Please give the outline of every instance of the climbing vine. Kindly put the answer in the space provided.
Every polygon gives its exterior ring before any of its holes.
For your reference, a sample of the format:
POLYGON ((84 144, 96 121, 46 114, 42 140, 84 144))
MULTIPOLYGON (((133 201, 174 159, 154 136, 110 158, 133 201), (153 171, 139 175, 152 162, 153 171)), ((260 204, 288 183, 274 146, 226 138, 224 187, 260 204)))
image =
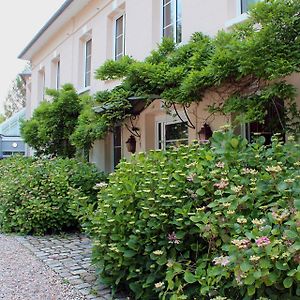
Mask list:
POLYGON ((241 24, 235 25, 229 32, 221 31, 213 39, 201 33, 195 33, 187 44, 176 45, 173 41, 166 39, 142 62, 126 56, 117 61, 107 60, 96 72, 96 78, 100 80, 120 80, 120 84, 112 90, 98 93, 92 99, 85 108, 79 120, 79 124, 73 136, 73 140, 76 145, 91 144, 94 139, 101 138, 117 123, 127 118, 130 113, 131 105, 129 98, 133 97, 150 101, 156 98, 163 99, 166 105, 179 104, 187 105, 191 103, 201 101, 206 93, 212 91, 220 95, 222 103, 217 106, 213 103, 210 108, 213 113, 236 113, 241 115, 235 120, 239 122, 263 121, 268 107, 278 101, 284 101, 284 115, 278 114, 279 121, 284 125, 283 131, 292 131, 298 135, 300 128, 300 114, 295 102, 296 94, 296 89, 285 81, 286 77, 300 70, 300 2, 291 0, 267 0, 256 4, 249 13, 249 18, 241 24), (103 108, 101 114, 91 111, 95 104, 103 108))

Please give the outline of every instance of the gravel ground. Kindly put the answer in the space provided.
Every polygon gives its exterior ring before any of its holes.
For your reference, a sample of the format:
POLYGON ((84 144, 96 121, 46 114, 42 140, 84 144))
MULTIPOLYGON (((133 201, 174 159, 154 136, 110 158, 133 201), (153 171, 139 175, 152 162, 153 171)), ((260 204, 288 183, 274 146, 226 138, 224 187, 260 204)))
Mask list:
POLYGON ((11 300, 85 300, 86 298, 68 284, 64 283, 60 277, 45 265, 37 258, 32 255, 29 250, 23 246, 13 237, 11 237, 0 234, 0 299, 11 300))

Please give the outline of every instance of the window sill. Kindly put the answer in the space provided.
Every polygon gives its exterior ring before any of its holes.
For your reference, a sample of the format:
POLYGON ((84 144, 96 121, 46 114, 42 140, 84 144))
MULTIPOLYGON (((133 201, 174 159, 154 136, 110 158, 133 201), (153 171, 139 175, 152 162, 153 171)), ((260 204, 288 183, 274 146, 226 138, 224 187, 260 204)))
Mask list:
POLYGON ((85 87, 77 90, 78 95, 80 95, 90 91, 91 87, 89 86, 87 87, 85 87))
POLYGON ((247 20, 249 16, 248 13, 245 13, 241 14, 234 18, 226 22, 225 23, 225 28, 227 29, 232 27, 233 25, 241 23, 246 20, 247 20))

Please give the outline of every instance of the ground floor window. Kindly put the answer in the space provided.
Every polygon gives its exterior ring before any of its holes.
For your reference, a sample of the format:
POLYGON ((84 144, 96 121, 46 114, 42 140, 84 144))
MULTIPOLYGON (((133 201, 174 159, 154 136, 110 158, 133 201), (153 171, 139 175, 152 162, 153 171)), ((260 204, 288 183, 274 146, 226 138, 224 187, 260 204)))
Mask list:
POLYGON ((250 141, 252 141, 254 136, 258 134, 265 137, 266 141, 266 144, 270 144, 272 135, 276 133, 281 133, 284 139, 284 131, 285 127, 284 120, 284 102, 278 99, 277 100, 271 101, 266 108, 267 112, 265 117, 264 122, 255 122, 249 123, 244 126, 245 137, 250 141))
POLYGON ((167 149, 171 146, 178 146, 181 144, 188 144, 188 127, 187 122, 158 122, 156 127, 157 129, 157 148, 160 149, 167 149))
POLYGON ((114 130, 113 137, 113 153, 114 155, 113 157, 114 169, 120 161, 122 157, 122 147, 121 130, 121 126, 116 126, 114 130))

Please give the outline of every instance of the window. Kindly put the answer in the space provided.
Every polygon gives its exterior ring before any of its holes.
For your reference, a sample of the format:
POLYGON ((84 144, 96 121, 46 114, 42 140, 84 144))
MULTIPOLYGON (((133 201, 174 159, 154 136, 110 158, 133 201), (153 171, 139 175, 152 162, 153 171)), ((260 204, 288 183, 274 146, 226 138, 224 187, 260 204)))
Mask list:
POLYGON ((241 13, 246 13, 249 9, 251 6, 252 5, 260 1, 261 0, 240 0, 241 9, 241 13))
POLYGON ((42 69, 38 72, 38 89, 39 101, 41 101, 45 100, 45 88, 46 90, 45 81, 45 70, 44 68, 42 69))
POLYGON ((281 133, 284 138, 284 131, 285 127, 284 118, 284 103, 281 99, 276 99, 270 103, 266 109, 267 113, 264 120, 264 123, 256 122, 249 123, 245 125, 245 136, 249 141, 253 140, 254 135, 258 134, 265 137, 266 143, 267 145, 271 143, 271 137, 276 133, 281 133))
POLYGON ((85 42, 84 55, 84 87, 89 87, 91 83, 91 66, 92 48, 92 39, 89 40, 85 42))
POLYGON ((113 135, 113 144, 114 164, 114 169, 120 161, 122 156, 122 148, 121 131, 121 126, 116 126, 113 135))
POLYGON ((124 52, 125 44, 125 28, 124 19, 124 15, 122 15, 122 16, 115 20, 115 37, 114 42, 115 46, 114 53, 115 60, 118 60, 124 56, 125 50, 124 52))
POLYGON ((169 37, 173 38, 176 43, 180 43, 182 40, 182 11, 181 0, 163 0, 163 37, 169 37))
POLYGON ((187 122, 160 122, 158 123, 157 124, 157 148, 160 149, 167 149, 171 146, 177 146, 181 144, 188 144, 188 129, 187 122))
POLYGON ((57 91, 60 87, 60 61, 59 59, 56 63, 56 72, 55 85, 57 91))

